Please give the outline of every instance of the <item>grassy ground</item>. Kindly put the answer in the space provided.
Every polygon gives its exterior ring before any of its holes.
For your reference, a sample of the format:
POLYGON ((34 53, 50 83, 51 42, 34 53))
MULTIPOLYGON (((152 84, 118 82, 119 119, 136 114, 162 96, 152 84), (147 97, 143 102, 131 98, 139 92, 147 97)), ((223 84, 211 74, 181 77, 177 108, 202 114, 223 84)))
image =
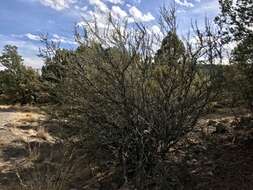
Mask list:
MULTIPOLYGON (((87 163, 83 156, 82 152, 76 148, 65 146, 64 142, 55 135, 60 126, 53 126, 52 121, 46 122, 47 117, 39 108, 26 106, 27 107, 13 106, 0 106, 0 189, 16 190, 47 190, 92 189, 116 190, 120 189, 120 185, 116 180, 117 171, 113 170, 104 173, 91 163, 87 163)), ((176 148, 170 152, 171 160, 180 165, 173 173, 173 177, 177 177, 178 183, 183 184, 183 189, 204 190, 249 190, 253 189, 253 117, 249 115, 243 109, 236 117, 231 110, 223 110, 216 113, 210 114, 200 119, 200 120, 194 131, 178 144, 176 148)))

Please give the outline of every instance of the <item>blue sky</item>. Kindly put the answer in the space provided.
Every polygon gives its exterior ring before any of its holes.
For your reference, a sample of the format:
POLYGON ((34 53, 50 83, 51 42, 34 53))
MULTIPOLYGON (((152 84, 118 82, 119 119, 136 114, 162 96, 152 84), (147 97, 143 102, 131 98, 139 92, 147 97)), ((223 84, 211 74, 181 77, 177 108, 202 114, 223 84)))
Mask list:
MULTIPOLYGON (((105 21, 105 14, 112 13, 115 18, 123 18, 127 17, 129 21, 133 20, 138 22, 142 22, 155 29, 157 25, 156 21, 159 15, 159 10, 162 5, 168 5, 173 4, 174 0, 0 0, 0 51, 7 44, 16 45, 19 49, 20 54, 24 57, 25 64, 36 68, 41 68, 43 61, 38 57, 39 49, 42 45, 39 39, 39 35, 44 34, 48 34, 52 40, 61 42, 61 46, 72 49, 76 47, 73 37, 74 29, 74 25, 82 23, 83 18, 88 18, 92 16, 96 17, 101 27, 105 21)), ((200 27, 204 22, 204 18, 207 17, 211 19, 218 14, 218 0, 175 0, 175 2, 177 10, 179 30, 182 35, 187 33, 189 29, 191 20, 198 20, 200 27)))

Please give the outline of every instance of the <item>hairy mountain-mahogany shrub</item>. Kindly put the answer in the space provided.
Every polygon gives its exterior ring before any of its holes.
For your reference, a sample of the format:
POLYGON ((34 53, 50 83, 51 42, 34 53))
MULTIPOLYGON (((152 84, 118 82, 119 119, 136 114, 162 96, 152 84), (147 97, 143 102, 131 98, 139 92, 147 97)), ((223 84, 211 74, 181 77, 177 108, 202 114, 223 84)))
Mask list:
POLYGON ((89 157, 102 163, 114 163, 120 169, 122 179, 126 181, 133 180, 135 185, 138 189, 149 189, 153 186, 159 187, 159 176, 167 175, 158 166, 164 167, 168 160, 168 149, 173 146, 191 130, 210 99, 211 94, 214 84, 212 68, 207 73, 198 68, 199 63, 212 64, 215 58, 215 43, 209 32, 204 33, 197 32, 197 41, 194 45, 180 40, 176 33, 174 22, 174 15, 162 15, 163 21, 162 27, 167 27, 162 45, 158 53, 154 53, 155 40, 145 27, 138 26, 133 31, 127 26, 123 27, 110 21, 106 30, 102 32, 93 28, 87 23, 90 36, 87 41, 81 42, 79 47, 76 51, 71 64, 67 64, 67 72, 64 82, 63 101, 65 105, 61 113, 67 113, 70 124, 81 127, 82 131, 80 134, 87 149, 87 153, 91 153, 89 157), (205 33, 209 33, 209 37, 205 38, 205 33))

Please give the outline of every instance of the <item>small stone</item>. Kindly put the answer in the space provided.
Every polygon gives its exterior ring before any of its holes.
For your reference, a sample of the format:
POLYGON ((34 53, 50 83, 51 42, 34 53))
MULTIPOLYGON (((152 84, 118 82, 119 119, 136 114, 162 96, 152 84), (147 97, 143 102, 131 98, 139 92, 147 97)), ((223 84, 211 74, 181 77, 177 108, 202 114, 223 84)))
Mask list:
POLYGON ((214 120, 208 120, 207 122, 207 126, 212 126, 216 124, 218 122, 214 120))
POLYGON ((217 129, 216 128, 215 126, 209 126, 207 130, 209 134, 215 133, 217 129))
POLYGON ((223 134, 227 132, 227 130, 225 126, 223 126, 225 125, 221 123, 217 123, 215 127, 216 127, 216 133, 223 134))

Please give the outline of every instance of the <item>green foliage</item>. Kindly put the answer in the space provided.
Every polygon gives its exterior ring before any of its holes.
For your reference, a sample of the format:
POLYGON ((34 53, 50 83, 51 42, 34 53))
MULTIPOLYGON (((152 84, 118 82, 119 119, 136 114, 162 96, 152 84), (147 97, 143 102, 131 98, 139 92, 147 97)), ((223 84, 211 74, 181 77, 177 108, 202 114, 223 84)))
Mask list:
MULTIPOLYGON (((93 36, 99 36, 97 40, 92 39, 80 44, 80 47, 69 56, 59 53, 49 60, 57 60, 51 63, 64 70, 64 76, 49 67, 49 63, 46 64, 43 75, 50 71, 55 75, 57 80, 51 80, 51 85, 55 85, 56 97, 62 103, 55 117, 63 119, 66 125, 71 126, 73 131, 77 129, 76 135, 82 139, 84 148, 87 152, 87 157, 104 169, 108 169, 108 165, 117 168, 123 181, 133 180, 137 189, 148 189, 152 182, 158 187, 162 186, 159 182, 162 176, 166 179, 168 170, 162 169, 168 162, 168 150, 190 132, 205 109, 212 95, 214 84, 211 68, 208 72, 202 72, 198 65, 203 62, 203 57, 215 49, 208 49, 208 45, 203 43, 195 47, 184 45, 175 32, 169 32, 162 42, 161 47, 154 56, 151 37, 143 30, 136 30, 132 33, 121 29, 112 23, 113 29, 109 31, 105 38, 96 31, 93 36)), ((214 61, 209 58, 205 62, 210 64, 214 61)), ((198 38, 204 38, 201 34, 198 38)))
POLYGON ((233 51, 231 62, 235 65, 233 66, 234 70, 234 74, 233 78, 235 86, 234 91, 237 91, 245 102, 248 107, 253 111, 253 35, 249 35, 246 39, 242 40, 233 51))
POLYGON ((156 60, 157 62, 168 61, 166 62, 171 62, 171 64, 174 64, 179 62, 185 52, 185 48, 183 42, 180 40, 175 32, 169 32, 167 36, 162 40, 161 48, 157 51, 156 56, 156 60), (164 60, 165 59, 167 60, 164 60))
POLYGON ((252 19, 253 1, 251 0, 236 0, 235 2, 232 0, 219 0, 221 12, 221 14, 215 18, 215 20, 224 30, 222 31, 224 36, 226 37, 226 40, 231 41, 231 39, 240 40, 244 38, 247 38, 248 34, 252 33, 252 19))
POLYGON ((21 104, 30 103, 36 100, 38 93, 40 87, 39 76, 34 70, 30 68, 26 68, 23 64, 23 60, 21 56, 19 54, 18 56, 17 47, 8 45, 7 44, 4 48, 2 55, 0 57, 0 63, 7 68, 5 70, 0 72, 0 80, 1 84, 0 89, 1 93, 8 97, 9 101, 13 103, 20 102, 21 104))
POLYGON ((234 4, 232 0, 220 0, 221 14, 216 18, 216 22, 223 28, 222 33, 224 42, 228 43, 235 42, 237 45, 232 52, 232 56, 230 60, 232 64, 229 70, 230 73, 226 73, 228 83, 227 84, 229 88, 228 89, 233 96, 232 98, 241 101, 242 99, 245 105, 253 111, 253 47, 253 31, 252 24, 253 16, 252 12, 253 8, 253 0, 238 0, 234 4))
POLYGON ((51 101, 55 103, 60 103, 62 98, 61 97, 61 93, 62 95, 61 89, 64 87, 60 85, 64 85, 64 81, 68 72, 67 72, 66 68, 68 64, 72 64, 70 63, 72 62, 74 57, 74 53, 72 51, 64 49, 60 49, 56 50, 53 57, 47 57, 45 61, 45 64, 42 68, 42 79, 46 89, 49 94, 50 98, 51 101))

